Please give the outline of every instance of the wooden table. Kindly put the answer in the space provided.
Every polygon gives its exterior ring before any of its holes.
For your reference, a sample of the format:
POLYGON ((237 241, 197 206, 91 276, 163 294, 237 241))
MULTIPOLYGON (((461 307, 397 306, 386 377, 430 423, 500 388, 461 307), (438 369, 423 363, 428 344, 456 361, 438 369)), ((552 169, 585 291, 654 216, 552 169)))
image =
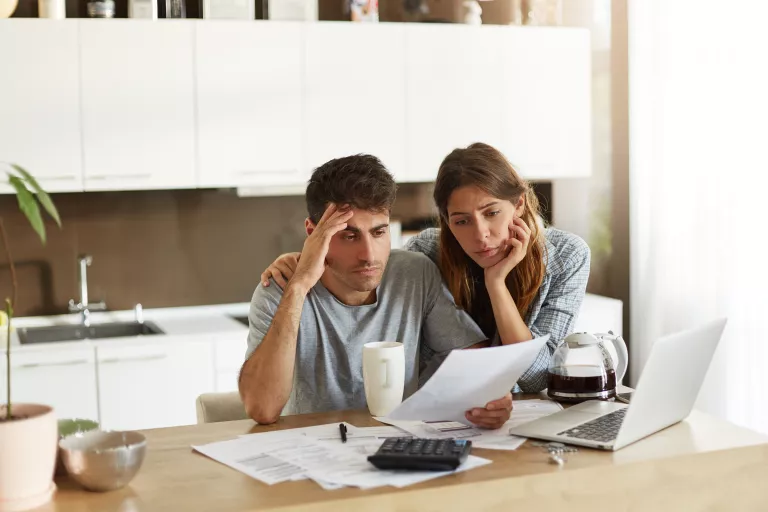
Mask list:
POLYGON ((39 510, 61 511, 244 511, 273 509, 339 512, 349 510, 381 511, 400 510, 436 511, 459 510, 549 511, 554 510, 623 511, 768 510, 768 437, 695 411, 687 420, 616 452, 605 452, 583 448, 571 455, 563 468, 549 463, 545 451, 528 442, 515 451, 472 450, 476 455, 494 460, 487 466, 401 489, 386 487, 365 491, 349 488, 326 492, 310 480, 269 486, 194 452, 189 446, 233 438, 238 435, 345 421, 360 427, 379 425, 366 411, 344 411, 283 417, 276 425, 260 426, 249 420, 143 431, 148 439, 148 452, 143 466, 129 487, 107 493, 87 493, 65 478, 57 480, 58 490, 53 501, 39 510))

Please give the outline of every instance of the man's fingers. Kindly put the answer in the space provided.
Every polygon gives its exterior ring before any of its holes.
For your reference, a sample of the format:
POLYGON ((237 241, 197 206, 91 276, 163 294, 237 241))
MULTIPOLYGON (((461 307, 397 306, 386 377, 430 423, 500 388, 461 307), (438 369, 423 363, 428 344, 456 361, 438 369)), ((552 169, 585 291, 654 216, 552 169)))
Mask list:
POLYGON ((505 419, 501 418, 495 419, 479 419, 467 414, 466 416, 468 420, 474 425, 478 427, 490 429, 496 429, 501 427, 505 423, 505 419))
POLYGON ((324 232, 324 234, 329 241, 333 236, 337 233, 342 231, 347 228, 347 223, 343 221, 343 223, 332 225, 327 226, 324 232))
POLYGON ((477 408, 470 411, 469 412, 472 418, 481 419, 497 418, 501 418, 509 414, 509 409, 496 409, 490 410, 477 408))
POLYGON ((329 238, 340 231, 346 229, 348 220, 353 216, 353 212, 350 210, 342 213, 338 211, 339 215, 333 217, 326 222, 323 226, 319 228, 319 233, 321 236, 325 236, 329 238))
POLYGON ((325 222, 333 213, 337 211, 338 208, 336 204, 332 203, 330 203, 319 220, 317 224, 319 226, 320 224, 325 222))
POLYGON ((490 410, 500 409, 511 410, 512 408, 512 398, 509 394, 504 397, 487 403, 485 409, 490 410))
POLYGON ((261 275, 261 282, 263 286, 268 287, 269 287, 270 284, 269 279, 271 275, 270 271, 266 269, 261 275))

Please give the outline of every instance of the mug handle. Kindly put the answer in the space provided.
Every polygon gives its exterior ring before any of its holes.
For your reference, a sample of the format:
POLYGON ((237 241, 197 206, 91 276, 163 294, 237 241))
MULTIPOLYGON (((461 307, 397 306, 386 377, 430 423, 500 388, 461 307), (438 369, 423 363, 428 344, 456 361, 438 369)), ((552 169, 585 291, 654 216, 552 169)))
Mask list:
POLYGON ((391 384, 389 376, 390 376, 390 359, 382 359, 381 361, 382 365, 382 369, 384 373, 383 384, 383 388, 390 388, 391 384))

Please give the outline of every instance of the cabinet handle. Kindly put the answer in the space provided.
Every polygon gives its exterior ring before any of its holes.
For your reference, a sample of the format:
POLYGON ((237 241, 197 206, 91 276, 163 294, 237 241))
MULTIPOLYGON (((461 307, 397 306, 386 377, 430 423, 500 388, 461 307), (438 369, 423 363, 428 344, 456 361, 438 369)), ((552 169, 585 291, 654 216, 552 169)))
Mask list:
POLYGON ((155 360, 159 360, 167 358, 167 354, 158 354, 154 355, 130 358, 113 358, 101 360, 100 359, 99 363, 106 364, 111 364, 123 362, 135 362, 155 360))
POLYGON ((95 180, 104 181, 109 180, 132 179, 137 180, 150 179, 153 175, 149 173, 136 173, 134 174, 125 174, 103 175, 92 175, 86 176, 86 179, 91 180, 95 180))
POLYGON ((17 367, 19 368, 28 368, 47 367, 70 366, 87 364, 90 362, 87 360, 74 360, 70 361, 47 363, 32 363, 22 364, 17 367))
POLYGON ((236 171, 235 175, 236 174, 240 176, 270 175, 277 174, 283 175, 284 174, 295 174, 299 171, 296 169, 272 169, 266 170, 248 170, 236 171))
POLYGON ((74 180, 78 178, 78 176, 72 175, 54 175, 50 176, 37 176, 38 181, 70 181, 74 180))

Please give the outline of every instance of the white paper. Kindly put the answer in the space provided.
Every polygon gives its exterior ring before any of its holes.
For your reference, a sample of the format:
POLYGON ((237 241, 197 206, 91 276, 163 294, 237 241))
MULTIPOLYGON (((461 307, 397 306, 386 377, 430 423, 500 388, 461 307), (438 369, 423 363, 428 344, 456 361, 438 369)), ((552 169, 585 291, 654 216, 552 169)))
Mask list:
POLYGON ((277 483, 305 478, 303 468, 273 455, 275 451, 303 442, 312 443, 309 441, 282 436, 282 438, 273 436, 271 440, 260 440, 255 442, 251 439, 241 438, 198 446, 191 446, 195 450, 219 462, 270 485, 277 483))
POLYGON ((388 415, 388 419, 397 420, 447 421, 455 421, 466 424, 470 422, 464 417, 466 411, 476 407, 484 407, 488 402, 501 398, 511 390, 520 377, 531 365, 550 336, 546 335, 529 341, 503 346, 469 350, 453 350, 434 374, 422 388, 408 398, 388 415))
MULTIPOLYGON (((342 444, 338 423, 328 424, 271 432, 270 435, 277 437, 282 433, 289 436, 301 435, 318 442, 330 444, 337 447, 347 448, 365 455, 371 455, 375 453, 387 437, 413 437, 411 433, 392 426, 356 427, 348 423, 344 422, 347 429, 347 442, 342 444)), ((257 436, 264 434, 242 434, 240 437, 257 436)))
POLYGON ((359 428, 347 424, 347 443, 342 443, 337 427, 336 435, 326 435, 321 431, 317 430, 304 433, 309 438, 322 443, 327 443, 336 447, 341 447, 365 455, 372 455, 376 453, 381 445, 387 438, 400 437, 411 438, 413 435, 394 426, 384 426, 359 428))
POLYGON ((444 439, 471 439, 473 448, 504 450, 515 450, 525 442, 525 438, 509 435, 509 429, 530 421, 537 419, 562 410, 561 406, 555 401, 534 399, 515 401, 510 419, 500 429, 490 430, 469 426, 459 422, 443 421, 428 422, 395 420, 388 418, 375 418, 379 421, 390 424, 421 438, 444 439))
MULTIPOLYGON (((408 433, 391 426, 360 428, 347 424, 347 442, 342 444, 337 423, 318 426, 265 433, 244 435, 234 440, 193 447, 196 451, 270 485, 286 481, 294 481, 310 478, 325 489, 330 490, 351 486, 367 489, 388 485, 402 487, 446 475, 454 472, 410 471, 381 471, 368 462, 367 455, 374 453, 386 437, 411 437, 408 433)), ((455 472, 464 471, 487 464, 492 461, 471 455, 455 472)))

